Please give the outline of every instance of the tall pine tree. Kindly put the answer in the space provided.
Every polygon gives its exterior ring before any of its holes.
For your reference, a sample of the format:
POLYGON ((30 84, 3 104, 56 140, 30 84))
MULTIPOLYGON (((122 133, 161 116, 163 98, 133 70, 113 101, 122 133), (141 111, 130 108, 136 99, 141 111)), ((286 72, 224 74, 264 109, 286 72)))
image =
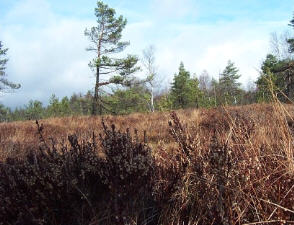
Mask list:
POLYGON ((128 21, 121 16, 117 17, 114 9, 105 4, 101 1, 98 1, 95 10, 95 15, 97 19, 97 26, 85 30, 85 34, 89 39, 92 45, 86 50, 95 52, 96 58, 88 65, 95 70, 95 75, 96 79, 95 84, 92 108, 92 114, 97 115, 97 110, 98 106, 100 115, 103 108, 107 108, 102 103, 100 95, 101 87, 110 84, 114 84, 129 85, 132 80, 129 75, 130 75, 139 69, 136 65, 138 58, 129 54, 126 58, 114 58, 110 55, 121 52, 131 43, 127 42, 121 42, 122 32, 128 21))

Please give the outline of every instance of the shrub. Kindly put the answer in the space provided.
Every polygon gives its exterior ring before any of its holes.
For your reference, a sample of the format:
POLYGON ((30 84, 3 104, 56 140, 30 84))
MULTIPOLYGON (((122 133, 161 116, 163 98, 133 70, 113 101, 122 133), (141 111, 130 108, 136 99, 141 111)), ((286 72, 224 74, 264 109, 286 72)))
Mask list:
POLYGON ((59 149, 53 139, 50 145, 46 143, 42 133, 43 127, 37 122, 40 139, 40 146, 37 151, 33 145, 31 151, 23 159, 9 158, 5 162, 0 164, 0 197, 2 201, 0 209, 0 224, 46 224, 50 225, 61 224, 100 224, 102 220, 104 224, 125 224, 135 220, 145 220, 144 205, 150 191, 150 186, 148 180, 153 174, 153 161, 150 150, 146 144, 133 139, 128 131, 124 133, 115 130, 114 125, 109 130, 103 121, 104 134, 99 135, 102 144, 99 148, 94 133, 92 142, 80 142, 75 135, 68 136, 69 146, 63 143, 59 149), (97 156, 99 151, 103 153, 104 157, 97 156))
MULTIPOLYGON (((172 135, 178 144, 178 148, 173 150, 174 154, 172 157, 157 157, 167 159, 172 162, 164 162, 160 175, 163 180, 157 185, 165 184, 166 189, 158 188, 160 196, 168 196, 168 201, 161 200, 161 224, 224 224, 284 224, 293 223, 294 217, 293 204, 294 200, 293 179, 293 152, 289 149, 293 140, 284 116, 278 113, 271 118, 271 123, 276 126, 270 128, 269 132, 265 134, 259 130, 250 116, 239 113, 218 110, 214 117, 223 119, 223 125, 215 124, 209 136, 191 135, 187 127, 182 124, 175 113, 171 114, 172 121, 170 125, 172 135), (263 139, 267 141, 273 139, 274 143, 262 143, 263 139), (171 169, 174 173, 168 173, 171 169)), ((281 108, 274 112, 281 112, 281 108)), ((197 131, 201 133, 201 126, 197 131)))

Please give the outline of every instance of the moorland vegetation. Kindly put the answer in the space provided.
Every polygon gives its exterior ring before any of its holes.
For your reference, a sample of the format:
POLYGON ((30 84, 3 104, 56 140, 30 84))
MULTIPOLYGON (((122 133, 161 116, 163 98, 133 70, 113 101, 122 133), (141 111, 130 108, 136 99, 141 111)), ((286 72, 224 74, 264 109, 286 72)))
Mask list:
POLYGON ((294 200, 293 113, 293 106, 278 103, 272 104, 257 104, 244 106, 209 109, 192 109, 166 113, 134 114, 127 116, 87 117, 71 117, 42 120, 36 124, 32 121, 8 123, 1 123, 0 128, 1 161, 0 166, 0 196, 2 203, 0 210, 0 221, 5 224, 127 224, 294 224, 294 213, 293 204, 294 200))
MULTIPOLYGON (((273 42, 276 51, 266 57, 260 69, 260 74, 255 87, 243 90, 238 80, 240 76, 238 69, 230 60, 217 81, 205 72, 198 76, 193 76, 181 63, 168 91, 156 92, 158 80, 153 47, 144 50, 143 64, 147 79, 140 80, 132 76, 138 69, 136 56, 113 58, 108 56, 120 52, 130 43, 120 41, 122 31, 126 25, 126 20, 122 16, 116 17, 115 10, 98 0, 95 10, 98 25, 84 31, 93 45, 88 48, 98 56, 89 63, 95 74, 95 87, 85 95, 75 94, 60 100, 53 94, 47 107, 37 100, 31 101, 23 108, 10 109, 0 104, 0 225, 158 225, 217 225, 294 224, 294 110, 293 106, 294 88, 293 37, 273 42), (105 85, 112 88, 112 93, 106 93, 105 85), (101 78, 109 74, 106 81, 101 78), (280 49, 288 49, 283 53, 280 49)), ((0 92, 9 89, 19 89, 20 85, 10 82, 6 77, 7 50, 0 41, 0 92)), ((294 27, 294 18, 289 25, 294 27)))

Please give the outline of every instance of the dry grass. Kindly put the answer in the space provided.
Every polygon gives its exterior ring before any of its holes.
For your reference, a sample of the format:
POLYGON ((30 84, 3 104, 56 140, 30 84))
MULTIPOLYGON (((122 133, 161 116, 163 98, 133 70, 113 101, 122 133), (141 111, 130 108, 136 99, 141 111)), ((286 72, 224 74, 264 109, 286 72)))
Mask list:
MULTIPOLYGON (((160 210, 158 221, 163 224, 294 224, 294 160, 293 147, 294 125, 292 118, 294 114, 294 108, 290 105, 283 105, 278 102, 272 105, 262 104, 255 104, 247 106, 194 110, 180 110, 171 115, 169 113, 135 114, 127 116, 106 116, 105 121, 109 124, 115 124, 118 129, 125 130, 129 128, 147 132, 148 140, 156 166, 155 173, 148 182, 152 183, 154 200, 160 210), (173 121, 168 125, 169 120, 173 121)), ((0 124, 0 153, 2 161, 8 157, 15 157, 22 158, 26 152, 39 143, 35 121, 4 123, 0 124)), ((40 121, 44 126, 44 136, 49 143, 51 136, 57 144, 65 141, 67 136, 74 133, 82 140, 90 140, 96 134, 102 130, 101 117, 70 117, 68 118, 56 118, 40 121)), ((143 136, 143 132, 138 133, 143 136)))
MULTIPOLYGON (((207 139, 206 143, 209 143, 210 134, 213 129, 221 130, 222 137, 226 137, 229 131, 228 114, 237 115, 241 115, 256 124, 255 130, 261 138, 254 141, 261 143, 265 141, 272 142, 273 140, 266 135, 271 132, 274 125, 272 119, 274 115, 273 111, 273 107, 269 105, 254 104, 248 106, 211 109, 202 109, 198 110, 194 109, 182 110, 178 110, 177 114, 183 124, 188 128, 192 135, 196 134, 207 139)), ((110 124, 115 124, 118 129, 125 130, 129 128, 147 132, 148 140, 149 144, 156 149, 158 145, 164 145, 167 149, 175 145, 175 142, 169 133, 168 122, 171 118, 169 112, 157 112, 155 113, 136 113, 126 116, 106 116, 104 119, 110 124)), ((0 123, 0 157, 2 160, 10 156, 22 155, 29 146, 38 144, 39 141, 35 121, 27 121, 23 122, 0 123), (18 152, 21 148, 22 151, 18 152)), ((101 122, 101 117, 81 116, 73 116, 62 118, 52 118, 40 121, 44 126, 44 136, 48 138, 52 137, 58 142, 66 140, 69 135, 73 134, 77 134, 79 138, 88 139, 92 137, 93 132, 98 132, 102 129, 101 122)), ((294 109, 290 106, 285 106, 291 114, 294 109)))

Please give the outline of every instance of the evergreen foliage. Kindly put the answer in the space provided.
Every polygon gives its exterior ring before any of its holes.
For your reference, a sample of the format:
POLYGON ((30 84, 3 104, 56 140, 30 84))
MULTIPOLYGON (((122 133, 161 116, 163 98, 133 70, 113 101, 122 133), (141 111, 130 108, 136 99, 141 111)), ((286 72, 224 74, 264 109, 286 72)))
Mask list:
POLYGON ((2 92, 7 89, 16 89, 20 88, 20 86, 19 84, 15 84, 7 80, 5 71, 7 62, 8 62, 7 53, 8 49, 4 47, 1 41, 0 42, 0 92, 2 92))
POLYGON ((221 103, 224 104, 237 104, 238 102, 241 90, 240 86, 242 85, 238 82, 239 77, 240 79, 239 71, 235 66, 233 62, 229 61, 226 67, 222 73, 220 74, 219 85, 220 90, 222 94, 222 98, 221 103))
POLYGON ((129 114, 133 112, 148 112, 150 107, 150 94, 147 88, 142 85, 135 85, 131 87, 127 87, 126 89, 119 89, 115 90, 111 96, 107 96, 106 95, 105 100, 110 104, 108 105, 111 111, 116 114, 129 114))
POLYGON ((268 102, 272 100, 272 91, 277 90, 277 75, 273 73, 277 67, 279 62, 277 58, 273 55, 272 54, 268 54, 266 58, 261 67, 261 73, 257 81, 256 82, 258 90, 257 95, 257 100, 260 102, 268 102))
MULTIPOLYGON (((289 45, 289 51, 292 53, 294 53, 294 38, 291 38, 287 40, 287 41, 289 45)), ((290 22, 289 26, 293 27, 294 29, 294 15, 293 18, 290 22)))
POLYGON ((268 54, 261 67, 261 74, 256 82, 258 90, 257 97, 259 102, 262 101, 268 102, 271 101, 272 93, 275 93, 280 100, 286 102, 290 99, 294 99, 294 81, 293 77, 294 71, 294 61, 288 58, 284 59, 279 59, 275 56, 271 54, 268 54))
POLYGON ((201 93, 198 86, 199 86, 199 82, 197 78, 191 78, 190 76, 190 72, 189 72, 184 68, 184 64, 181 62, 178 74, 175 74, 171 89, 171 100, 172 98, 173 107, 177 109, 177 108, 198 107, 199 105, 199 96, 200 98, 201 93))
POLYGON ((116 17, 116 13, 114 9, 105 4, 101 1, 98 1, 95 9, 95 13, 97 24, 97 26, 85 30, 85 34, 90 40, 91 44, 87 50, 96 52, 96 57, 89 65, 95 72, 96 81, 95 82, 94 96, 92 106, 92 114, 97 115, 97 110, 98 106, 100 115, 103 109, 101 98, 101 86, 112 84, 128 85, 131 81, 129 76, 138 70, 136 66, 138 59, 136 56, 130 55, 124 58, 116 58, 110 57, 110 55, 122 52, 129 44, 129 42, 121 42, 122 32, 128 21, 122 16, 116 17), (101 81, 103 79, 107 81, 101 81))

